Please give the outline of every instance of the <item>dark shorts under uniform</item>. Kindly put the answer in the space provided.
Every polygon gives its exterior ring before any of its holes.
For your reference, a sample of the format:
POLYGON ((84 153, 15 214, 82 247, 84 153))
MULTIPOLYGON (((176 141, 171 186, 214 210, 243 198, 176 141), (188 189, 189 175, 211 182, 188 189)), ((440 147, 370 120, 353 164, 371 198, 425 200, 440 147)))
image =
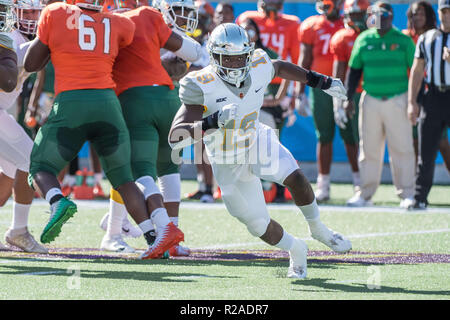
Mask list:
MULTIPOLYGON (((315 128, 316 128, 316 137, 320 143, 331 143, 334 138, 335 130, 336 126, 334 118, 333 104, 332 97, 320 89, 314 88, 310 88, 311 106, 315 128)), ((349 118, 345 129, 338 128, 344 143, 352 145, 358 144, 359 139, 358 132, 358 107, 360 94, 355 94, 354 98, 355 106, 355 115, 350 120, 349 118)))
POLYGON ((166 86, 143 86, 128 89, 119 95, 119 99, 121 104, 124 117, 130 134, 131 150, 131 164, 134 180, 144 176, 151 176, 154 180, 155 178, 179 172, 179 167, 171 161, 172 150, 168 143, 168 136, 172 122, 181 105, 178 95, 178 86, 173 90, 166 86))
POLYGON ((87 90, 76 90, 61 92, 56 98, 51 112, 45 125, 40 128, 35 140, 31 155, 30 178, 39 171, 50 172, 56 176, 79 152, 85 142, 89 141, 98 153, 102 167, 107 177, 114 188, 133 180, 130 163, 130 137, 122 113, 119 101, 112 89, 89 89, 87 90))

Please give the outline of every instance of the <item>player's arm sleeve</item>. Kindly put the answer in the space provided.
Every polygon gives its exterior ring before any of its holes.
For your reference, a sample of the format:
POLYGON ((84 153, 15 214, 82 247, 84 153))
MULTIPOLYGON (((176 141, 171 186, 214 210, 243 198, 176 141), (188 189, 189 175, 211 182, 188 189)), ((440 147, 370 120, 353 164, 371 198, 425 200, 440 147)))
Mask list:
POLYGON ((203 92, 200 87, 196 84, 194 79, 190 77, 185 77, 181 79, 180 84, 179 93, 179 97, 182 103, 186 105, 204 105, 204 97, 203 92))
POLYGON ((50 12, 49 7, 45 7, 41 13, 38 24, 37 31, 37 37, 41 42, 47 46, 49 46, 49 32, 51 28, 51 16, 50 12))
POLYGON ((8 35, 4 34, 0 34, 0 47, 14 51, 13 41, 8 35))

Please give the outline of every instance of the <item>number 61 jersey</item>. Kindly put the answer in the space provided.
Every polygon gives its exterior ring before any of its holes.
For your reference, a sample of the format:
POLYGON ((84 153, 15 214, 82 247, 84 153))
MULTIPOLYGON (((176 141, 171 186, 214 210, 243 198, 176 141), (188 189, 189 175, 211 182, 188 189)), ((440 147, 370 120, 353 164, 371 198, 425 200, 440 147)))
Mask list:
POLYGON ((211 134, 204 137, 206 151, 211 162, 228 164, 243 163, 248 151, 255 145, 259 127, 259 114, 264 98, 264 92, 274 76, 274 70, 271 60, 263 50, 257 49, 254 53, 248 77, 239 88, 224 81, 217 75, 211 65, 206 67, 199 71, 191 72, 181 80, 179 93, 180 99, 185 105, 200 105, 204 106, 203 117, 204 118, 220 110, 225 106, 231 104, 238 105, 234 124, 234 128, 220 129, 211 134))
POLYGON ((101 89, 116 88, 112 78, 112 70, 115 59, 120 49, 130 44, 134 38, 135 24, 128 18, 118 14, 81 9, 77 6, 60 2, 56 2, 45 7, 41 14, 38 26, 37 36, 41 42, 49 47, 51 54, 51 58, 55 71, 55 96, 63 91, 83 89, 101 89))

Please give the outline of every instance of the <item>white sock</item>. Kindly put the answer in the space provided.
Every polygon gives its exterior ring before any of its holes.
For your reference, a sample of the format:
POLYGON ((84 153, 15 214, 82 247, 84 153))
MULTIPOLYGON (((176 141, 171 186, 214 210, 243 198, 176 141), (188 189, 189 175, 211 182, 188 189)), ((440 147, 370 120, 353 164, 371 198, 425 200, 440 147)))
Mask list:
POLYGON ((146 220, 138 224, 139 228, 141 229, 144 234, 149 231, 154 230, 155 228, 151 220, 149 219, 146 220))
POLYGON ((202 192, 206 192, 207 187, 205 183, 201 182, 200 184, 199 182, 199 191, 202 192))
POLYGON ((360 174, 359 171, 357 172, 352 172, 353 184, 356 188, 356 186, 360 186, 361 184, 360 174))
POLYGON ((54 196, 60 194, 61 196, 63 195, 61 189, 57 188, 52 188, 46 193, 45 198, 47 202, 51 202, 50 201, 53 197, 54 196))
POLYGON ((20 229, 26 227, 27 227, 30 208, 32 204, 20 204, 15 201, 13 203, 13 215, 11 229, 15 230, 16 229, 20 229))
POLYGON ((317 187, 328 187, 330 184, 330 176, 328 173, 327 175, 321 174, 319 172, 317 180, 317 187))
POLYGON ((294 241, 294 237, 285 231, 283 229, 283 235, 280 241, 275 245, 276 247, 286 251, 289 251, 291 248, 294 241))
POLYGON ((176 226, 178 227, 178 219, 180 218, 176 217, 169 217, 170 221, 176 226))
POLYGON ((107 233, 106 233, 109 237, 117 235, 120 235, 122 232, 123 219, 127 214, 127 212, 124 204, 121 204, 111 199, 110 200, 110 211, 107 228, 107 233))
POLYGON ((320 214, 318 205, 316 200, 315 197, 313 201, 311 204, 302 206, 298 206, 305 218, 308 222, 309 224, 309 221, 314 220, 320 219, 320 214))
POLYGON ((167 211, 165 208, 156 208, 151 214, 151 219, 157 229, 163 228, 169 224, 171 222, 168 216, 167 211))

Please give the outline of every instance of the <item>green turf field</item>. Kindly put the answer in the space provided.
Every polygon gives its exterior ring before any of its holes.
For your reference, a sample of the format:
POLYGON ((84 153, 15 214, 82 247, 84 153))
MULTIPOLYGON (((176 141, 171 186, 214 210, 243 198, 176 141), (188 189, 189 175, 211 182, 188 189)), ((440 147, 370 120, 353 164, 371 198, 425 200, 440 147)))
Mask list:
MULTIPOLYGON (((429 211, 409 212, 400 210, 391 185, 382 185, 374 198, 375 204, 384 207, 353 210, 331 205, 344 203, 352 194, 351 185, 332 185, 332 200, 321 208, 321 216, 324 223, 349 237, 353 245, 353 251, 346 255, 333 254, 327 247, 309 237, 306 221, 292 205, 270 206, 271 216, 289 232, 305 240, 309 246, 308 279, 296 280, 286 278, 288 258, 286 253, 265 244, 260 240, 251 236, 243 225, 229 215, 222 205, 203 205, 197 202, 185 202, 181 210, 180 227, 185 233, 185 245, 194 250, 190 258, 143 261, 135 259, 139 254, 122 255, 98 251, 103 233, 97 225, 109 206, 107 202, 78 202, 79 212, 63 227, 61 235, 49 246, 52 254, 40 255, 6 251, 0 251, 0 299, 171 299, 214 300, 257 299, 294 300, 317 299, 337 300, 344 299, 381 299, 386 300, 409 299, 450 299, 450 197, 450 187, 434 186, 429 201, 433 205, 429 211)), ((48 207, 43 201, 34 203, 30 216, 30 229, 37 239, 48 219, 48 207)), ((10 222, 12 207, 10 203, 0 209, 0 230, 1 240, 10 222)), ((128 243, 138 249, 146 248, 144 239, 127 239, 128 243)), ((195 189, 195 182, 183 182, 183 193, 195 189)))

